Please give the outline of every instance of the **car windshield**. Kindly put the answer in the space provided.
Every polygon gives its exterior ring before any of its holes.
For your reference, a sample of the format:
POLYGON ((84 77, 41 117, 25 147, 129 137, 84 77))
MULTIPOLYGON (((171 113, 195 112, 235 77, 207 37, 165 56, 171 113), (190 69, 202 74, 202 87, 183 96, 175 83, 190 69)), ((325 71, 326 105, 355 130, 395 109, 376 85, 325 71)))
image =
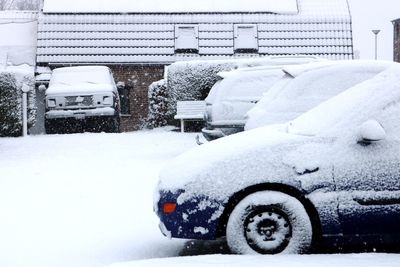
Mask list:
POLYGON ((60 69, 53 72, 52 77, 50 82, 50 86, 57 85, 65 85, 88 84, 111 84, 109 72, 107 68, 90 68, 78 67, 76 68, 60 69))
POLYGON ((357 85, 332 98, 300 116, 287 124, 287 132, 293 134, 310 136, 321 135, 327 135, 333 137, 338 137, 345 133, 357 128, 363 123, 372 119, 377 120, 386 129, 399 128, 398 117, 400 110, 400 66, 395 66, 377 75, 373 78, 357 85))
POLYGON ((209 104, 219 101, 229 100, 230 101, 257 101, 261 98, 263 93, 266 91, 284 75, 283 71, 277 67, 270 67, 269 69, 265 68, 258 68, 258 69, 234 71, 230 73, 223 79, 219 81, 214 85, 205 101, 209 104))

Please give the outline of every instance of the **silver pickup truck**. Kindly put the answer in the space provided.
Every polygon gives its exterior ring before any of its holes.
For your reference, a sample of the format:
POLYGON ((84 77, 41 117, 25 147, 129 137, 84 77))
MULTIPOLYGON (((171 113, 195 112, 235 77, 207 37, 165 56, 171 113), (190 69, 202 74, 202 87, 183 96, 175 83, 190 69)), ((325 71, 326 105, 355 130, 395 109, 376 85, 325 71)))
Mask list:
POLYGON ((118 91, 110 69, 104 66, 82 66, 78 67, 71 67, 59 68, 54 70, 48 87, 46 91, 46 104, 45 125, 46 133, 50 134, 54 133, 94 131, 119 132, 120 116, 120 103, 118 91))

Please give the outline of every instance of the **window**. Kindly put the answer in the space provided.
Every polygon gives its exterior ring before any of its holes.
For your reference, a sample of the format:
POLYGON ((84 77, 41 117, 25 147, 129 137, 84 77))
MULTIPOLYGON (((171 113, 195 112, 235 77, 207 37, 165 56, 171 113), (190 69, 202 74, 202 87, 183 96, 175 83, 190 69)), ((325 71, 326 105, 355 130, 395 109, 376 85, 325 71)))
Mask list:
POLYGON ((197 53, 199 48, 198 39, 198 26, 196 25, 192 25, 188 24, 190 25, 176 25, 175 28, 175 52, 182 53, 197 53))
POLYGON ((235 43, 235 52, 240 53, 251 53, 258 52, 258 42, 257 25, 251 24, 238 24, 240 25, 235 25, 234 31, 235 43))

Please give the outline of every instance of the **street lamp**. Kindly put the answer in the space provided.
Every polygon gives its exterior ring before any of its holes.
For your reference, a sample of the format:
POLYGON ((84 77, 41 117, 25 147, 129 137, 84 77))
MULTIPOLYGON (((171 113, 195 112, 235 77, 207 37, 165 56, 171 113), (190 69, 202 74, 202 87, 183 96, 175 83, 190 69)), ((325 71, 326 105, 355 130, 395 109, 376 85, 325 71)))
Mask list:
POLYGON ((378 35, 380 32, 380 30, 372 30, 372 31, 375 36, 375 59, 376 61, 378 56, 377 52, 379 51, 377 51, 378 47, 377 49, 378 44, 377 39, 378 39, 378 35))

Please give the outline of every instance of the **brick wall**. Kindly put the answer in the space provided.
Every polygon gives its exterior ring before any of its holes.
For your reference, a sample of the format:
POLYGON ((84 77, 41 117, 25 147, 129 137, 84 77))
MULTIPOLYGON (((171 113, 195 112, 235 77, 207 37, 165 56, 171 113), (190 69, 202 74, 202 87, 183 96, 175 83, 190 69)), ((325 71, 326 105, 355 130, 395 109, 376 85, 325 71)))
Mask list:
POLYGON ((163 79, 164 71, 164 65, 142 65, 144 66, 134 65, 130 66, 124 65, 119 66, 109 66, 113 72, 114 78, 116 82, 120 81, 125 83, 126 87, 129 91, 129 97, 130 115, 123 115, 121 119, 121 131, 125 132, 130 131, 138 130, 141 126, 147 117, 148 111, 148 86, 153 82, 163 79))

